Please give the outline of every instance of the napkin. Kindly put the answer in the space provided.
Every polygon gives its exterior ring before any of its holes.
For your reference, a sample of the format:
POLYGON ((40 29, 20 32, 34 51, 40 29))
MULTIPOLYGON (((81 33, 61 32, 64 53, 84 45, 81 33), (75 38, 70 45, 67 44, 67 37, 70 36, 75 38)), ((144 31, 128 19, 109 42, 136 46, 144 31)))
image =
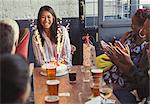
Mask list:
MULTIPOLYGON (((84 104, 102 104, 100 103, 103 99, 99 96, 94 98, 93 98, 89 101, 88 101, 84 104)), ((115 104, 115 100, 111 99, 107 99, 106 102, 106 104, 115 104)))
POLYGON ((64 93, 60 93, 57 95, 62 96, 70 96, 70 93, 68 92, 62 92, 64 93))

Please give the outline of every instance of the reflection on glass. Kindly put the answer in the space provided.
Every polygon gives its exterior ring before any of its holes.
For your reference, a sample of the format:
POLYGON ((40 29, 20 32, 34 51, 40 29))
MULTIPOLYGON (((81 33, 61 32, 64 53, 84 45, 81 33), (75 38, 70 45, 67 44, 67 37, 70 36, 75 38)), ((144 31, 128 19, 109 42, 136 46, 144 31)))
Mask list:
POLYGON ((109 99, 107 98, 111 97, 112 93, 112 89, 110 88, 101 88, 100 91, 100 96, 105 99, 109 99))
POLYGON ((101 103, 106 104, 107 104, 107 99, 111 97, 113 92, 113 89, 111 84, 107 85, 106 84, 103 79, 102 79, 99 89, 100 95, 103 99, 101 103))

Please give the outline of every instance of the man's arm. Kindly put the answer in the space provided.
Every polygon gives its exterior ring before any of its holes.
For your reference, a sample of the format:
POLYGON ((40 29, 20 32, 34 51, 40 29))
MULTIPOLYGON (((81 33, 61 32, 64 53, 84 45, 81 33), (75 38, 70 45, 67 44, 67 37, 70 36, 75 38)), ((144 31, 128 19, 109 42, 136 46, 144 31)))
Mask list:
POLYGON ((142 99, 149 96, 149 82, 148 69, 141 69, 137 68, 134 64, 130 69, 129 73, 127 75, 126 73, 127 79, 128 79, 131 86, 136 88, 137 91, 140 98, 141 99, 142 99))

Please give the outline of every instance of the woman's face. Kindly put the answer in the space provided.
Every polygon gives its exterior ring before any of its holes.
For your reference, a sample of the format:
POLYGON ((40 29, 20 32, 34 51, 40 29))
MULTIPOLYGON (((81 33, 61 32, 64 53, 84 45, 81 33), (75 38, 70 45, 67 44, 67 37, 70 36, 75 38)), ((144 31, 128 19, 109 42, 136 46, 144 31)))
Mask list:
POLYGON ((138 33, 141 27, 141 25, 140 27, 137 21, 137 17, 135 16, 132 17, 132 22, 131 26, 132 30, 134 33, 138 33))
POLYGON ((40 17, 40 22, 43 27, 43 29, 49 29, 51 26, 53 22, 54 17, 52 15, 49 11, 43 11, 40 17))
POLYGON ((144 23, 143 28, 142 28, 140 33, 144 36, 145 35, 147 41, 149 41, 150 39, 150 19, 146 19, 146 21, 144 23))

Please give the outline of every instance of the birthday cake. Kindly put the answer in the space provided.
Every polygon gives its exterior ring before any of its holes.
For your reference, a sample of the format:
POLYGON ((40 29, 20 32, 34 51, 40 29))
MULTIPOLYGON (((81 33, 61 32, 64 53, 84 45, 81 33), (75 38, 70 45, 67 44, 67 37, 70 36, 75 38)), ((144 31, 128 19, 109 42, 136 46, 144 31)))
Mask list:
MULTIPOLYGON (((67 66, 64 64, 58 64, 60 65, 56 66, 56 76, 60 76, 64 75, 68 73, 67 66)), ((42 72, 41 70, 41 74, 46 76, 46 64, 44 64, 41 66, 42 72)))

